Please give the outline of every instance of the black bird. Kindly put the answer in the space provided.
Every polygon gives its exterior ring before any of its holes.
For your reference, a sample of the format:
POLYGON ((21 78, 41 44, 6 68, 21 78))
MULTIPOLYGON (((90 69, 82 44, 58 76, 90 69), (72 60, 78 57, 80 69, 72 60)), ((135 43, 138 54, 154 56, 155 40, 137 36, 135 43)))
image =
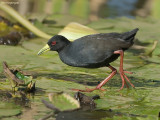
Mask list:
POLYGON ((97 68, 106 66, 110 68, 113 72, 105 79, 95 88, 94 89, 90 89, 86 88, 86 90, 72 89, 74 90, 84 92, 91 92, 96 89, 105 90, 101 88, 101 87, 113 77, 117 72, 117 70, 109 64, 118 58, 120 55, 120 69, 119 67, 120 74, 122 81, 122 85, 120 89, 120 90, 124 87, 124 83, 128 88, 127 82, 126 84, 125 78, 133 88, 134 86, 130 81, 125 74, 126 73, 132 74, 131 72, 125 71, 123 69, 123 61, 124 51, 126 50, 133 45, 133 41, 136 34, 138 30, 138 28, 136 28, 131 31, 123 33, 104 33, 88 35, 80 38, 72 42, 70 41, 66 38, 64 36, 58 35, 53 36, 48 42, 38 53, 38 55, 50 50, 53 51, 57 51, 62 62, 68 65, 76 67, 93 68, 97 68))

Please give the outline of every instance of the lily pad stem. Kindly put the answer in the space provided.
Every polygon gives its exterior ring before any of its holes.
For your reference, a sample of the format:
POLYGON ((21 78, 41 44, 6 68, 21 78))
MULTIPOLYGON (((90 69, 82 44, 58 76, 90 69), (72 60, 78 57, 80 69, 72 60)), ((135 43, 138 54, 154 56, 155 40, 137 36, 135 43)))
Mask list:
POLYGON ((39 37, 47 39, 49 39, 53 36, 47 34, 43 32, 37 28, 31 23, 22 16, 11 7, 10 6, 5 4, 6 3, 0 3, 0 9, 2 10, 11 16, 20 23, 26 28, 32 32, 39 37))

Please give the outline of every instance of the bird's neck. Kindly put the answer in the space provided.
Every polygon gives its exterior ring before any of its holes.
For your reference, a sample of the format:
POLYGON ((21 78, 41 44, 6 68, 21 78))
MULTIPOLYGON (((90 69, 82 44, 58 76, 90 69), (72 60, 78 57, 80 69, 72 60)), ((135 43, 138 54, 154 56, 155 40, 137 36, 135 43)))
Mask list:
POLYGON ((63 46, 58 49, 57 52, 59 53, 65 49, 71 42, 68 40, 66 40, 63 44, 63 46))

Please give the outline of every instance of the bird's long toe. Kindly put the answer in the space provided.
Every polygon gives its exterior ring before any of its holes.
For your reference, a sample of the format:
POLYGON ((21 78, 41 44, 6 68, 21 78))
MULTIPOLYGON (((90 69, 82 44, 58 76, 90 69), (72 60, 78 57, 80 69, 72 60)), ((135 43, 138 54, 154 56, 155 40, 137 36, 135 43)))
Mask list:
POLYGON ((86 92, 91 92, 95 90, 107 91, 106 90, 101 88, 97 88, 89 89, 91 88, 87 88, 83 90, 79 89, 72 89, 73 91, 86 92))
POLYGON ((126 75, 124 74, 125 79, 129 82, 132 87, 135 88, 135 87, 130 81, 126 75))
POLYGON ((134 88, 136 87, 131 83, 131 82, 127 76, 124 74, 127 73, 132 74, 132 72, 131 72, 120 70, 120 74, 122 81, 122 85, 120 89, 119 90, 119 91, 123 89, 123 88, 125 84, 127 88, 129 88, 128 84, 126 83, 126 79, 130 85, 134 88))
POLYGON ((133 74, 133 72, 125 71, 124 72, 124 73, 133 74))
POLYGON ((87 88, 83 90, 81 89, 72 89, 73 91, 84 92, 91 92, 95 90, 96 89, 91 89, 87 88))

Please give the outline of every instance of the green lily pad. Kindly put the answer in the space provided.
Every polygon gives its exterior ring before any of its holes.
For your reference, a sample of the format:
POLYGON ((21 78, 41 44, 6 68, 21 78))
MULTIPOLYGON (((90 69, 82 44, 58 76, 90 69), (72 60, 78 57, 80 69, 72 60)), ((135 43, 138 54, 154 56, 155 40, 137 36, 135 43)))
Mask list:
POLYGON ((51 94, 49 94, 49 99, 53 104, 56 108, 58 108, 62 111, 67 110, 71 110, 75 109, 80 108, 80 104, 79 103, 76 99, 72 97, 68 94, 64 93, 60 93, 56 94, 57 93, 53 94, 55 93, 51 94))
POLYGON ((0 118, 7 117, 9 117, 19 115, 21 114, 21 108, 11 103, 8 103, 3 101, 3 103, 1 100, 0 105, 0 118))

